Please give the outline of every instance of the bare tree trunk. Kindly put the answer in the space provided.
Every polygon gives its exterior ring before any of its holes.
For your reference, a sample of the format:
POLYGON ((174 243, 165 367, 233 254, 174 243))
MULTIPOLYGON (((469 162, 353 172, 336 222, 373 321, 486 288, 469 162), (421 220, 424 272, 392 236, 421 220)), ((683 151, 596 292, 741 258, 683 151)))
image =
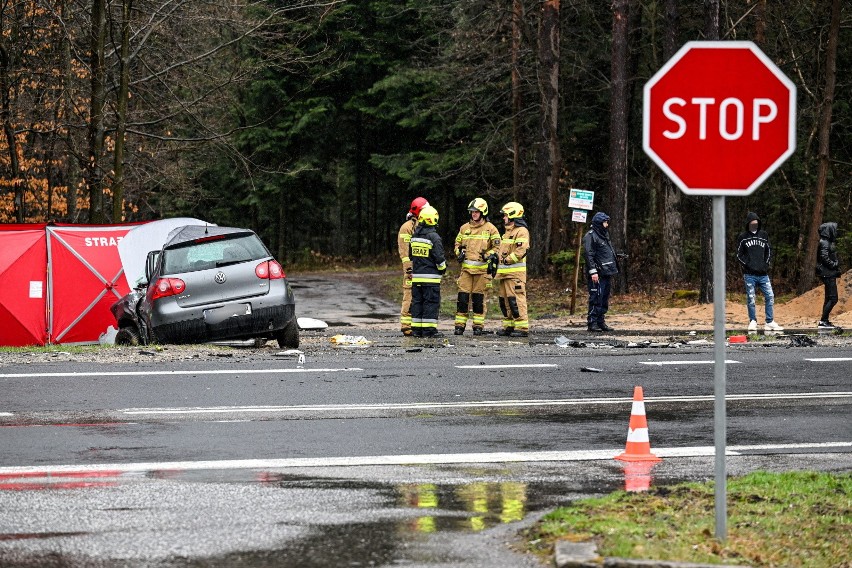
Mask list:
POLYGON ((84 174, 90 199, 89 222, 94 223, 105 223, 104 204, 103 177, 101 164, 104 142, 104 116, 105 94, 104 76, 105 72, 104 63, 105 23, 106 19, 105 8, 105 0, 93 0, 91 18, 90 51, 90 69, 91 77, 90 112, 88 130, 88 157, 84 174))
POLYGON ((755 25, 754 40, 757 45, 763 48, 765 42, 766 18, 767 0, 757 0, 754 14, 755 18, 755 25))
POLYGON ((542 5, 539 23, 538 40, 538 58, 539 62, 538 79, 541 102, 540 136, 537 161, 538 181, 527 206, 532 244, 528 257, 528 269, 532 275, 543 275, 550 252, 550 242, 551 222, 561 166, 561 160, 557 132, 557 127, 559 104, 560 0, 545 0, 542 5))
MULTIPOLYGON (((609 192, 610 235, 615 251, 624 252, 627 244, 627 170, 628 102, 628 64, 629 0, 613 0, 612 5, 613 18, 612 37, 611 72, 610 155, 609 192)), ((626 287, 626 275, 623 269, 613 281, 614 292, 624 292, 626 287)))
MULTIPOLYGON (((712 252, 714 243, 712 238, 713 230, 712 197, 699 197, 701 216, 701 226, 700 247, 701 251, 700 274, 699 303, 713 303, 713 267, 712 252)), ((705 14, 705 40, 718 41, 720 36, 720 0, 704 0, 705 14)))
MULTIPOLYGON (((68 155, 66 166, 65 182, 67 186, 66 199, 66 211, 65 218, 70 222, 75 222, 77 214, 77 197, 79 165, 79 152, 71 128, 71 119, 74 115, 73 99, 72 95, 71 46, 70 39, 66 33, 62 37, 61 43, 62 89, 62 111, 63 123, 61 127, 68 155)), ((60 18, 64 21, 66 17, 67 4, 63 0, 59 5, 60 18)))
POLYGON ((15 5, 3 5, 0 9, 3 18, 10 20, 8 38, 5 33, 0 34, 0 92, 0 119, 9 154, 9 167, 14 189, 14 204, 16 221, 21 224, 24 220, 23 201, 24 186, 22 183, 17 141, 13 124, 12 107, 12 93, 15 88, 13 84, 13 72, 18 63, 17 49, 20 41, 18 11, 19 7, 15 5))
POLYGON ((823 219, 828 169, 830 165, 829 146, 831 129, 832 111, 835 91, 836 75, 836 64, 840 23, 840 0, 833 0, 826 57, 825 80, 819 129, 819 158, 817 176, 817 183, 814 204, 810 226, 808 233, 805 258, 801 268, 797 289, 798 293, 803 293, 810 289, 813 282, 818 242, 818 234, 817 230, 823 219))
POLYGON ((132 0, 123 0, 122 6, 120 72, 119 87, 116 95, 117 101, 116 113, 117 117, 115 140, 112 193, 113 193, 112 222, 119 223, 123 221, 124 189, 125 178, 124 173, 124 163, 126 139, 126 131, 129 91, 129 67, 130 21, 132 6, 132 0))
MULTIPOLYGON (((681 212, 681 192, 667 176, 662 176, 663 208, 663 245, 662 249, 664 277, 666 282, 672 283, 683 279, 686 272, 682 245, 683 241, 683 224, 681 212)), ((666 62, 674 55, 678 48, 679 17, 678 4, 677 0, 665 0, 665 19, 666 25, 664 36, 663 58, 666 62)))
POLYGON ((523 146, 522 141, 521 113, 522 107, 520 70, 521 24, 524 14, 522 0, 513 0, 511 51, 511 82, 513 149, 513 199, 517 199, 521 185, 521 150, 523 146))

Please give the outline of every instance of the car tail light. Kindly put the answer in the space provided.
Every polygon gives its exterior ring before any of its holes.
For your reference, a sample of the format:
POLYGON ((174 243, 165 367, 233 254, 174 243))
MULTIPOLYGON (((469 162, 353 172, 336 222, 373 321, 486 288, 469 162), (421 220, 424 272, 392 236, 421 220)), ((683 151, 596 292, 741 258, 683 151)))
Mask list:
POLYGON ((176 278, 160 278, 155 284, 152 300, 156 300, 156 299, 180 294, 184 292, 186 288, 186 284, 183 280, 176 278))
POLYGON ((258 278, 272 280, 285 278, 286 276, 280 264, 274 260, 263 262, 256 266, 255 272, 258 278))

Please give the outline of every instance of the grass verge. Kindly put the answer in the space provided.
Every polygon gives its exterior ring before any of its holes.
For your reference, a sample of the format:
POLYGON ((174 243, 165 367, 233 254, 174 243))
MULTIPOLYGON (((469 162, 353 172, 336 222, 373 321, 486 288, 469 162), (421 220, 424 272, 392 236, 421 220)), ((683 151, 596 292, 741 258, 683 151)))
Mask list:
POLYGON ((793 472, 779 473, 756 472, 743 477, 730 479, 727 486, 727 540, 721 543, 715 537, 714 483, 686 483, 668 487, 659 487, 643 493, 616 492, 601 498, 581 500, 551 512, 523 534, 529 551, 542 555, 552 556, 556 540, 564 539, 578 541, 595 540, 601 556, 719 564, 724 563, 811 568, 852 567, 852 473, 793 472))

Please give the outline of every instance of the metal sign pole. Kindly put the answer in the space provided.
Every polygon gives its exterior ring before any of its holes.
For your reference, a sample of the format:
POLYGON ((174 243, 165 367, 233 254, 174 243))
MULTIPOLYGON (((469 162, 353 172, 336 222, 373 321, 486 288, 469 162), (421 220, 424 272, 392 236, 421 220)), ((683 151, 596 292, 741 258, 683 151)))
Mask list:
POLYGON ((714 386, 715 397, 714 412, 715 466, 715 537, 723 542, 726 538, 727 511, 726 500, 726 466, 725 462, 726 446, 726 407, 725 403, 726 385, 726 325, 725 293, 726 289, 725 275, 726 269, 725 258, 726 252, 725 229, 725 196, 713 197, 713 247, 714 323, 714 353, 715 357, 714 386))

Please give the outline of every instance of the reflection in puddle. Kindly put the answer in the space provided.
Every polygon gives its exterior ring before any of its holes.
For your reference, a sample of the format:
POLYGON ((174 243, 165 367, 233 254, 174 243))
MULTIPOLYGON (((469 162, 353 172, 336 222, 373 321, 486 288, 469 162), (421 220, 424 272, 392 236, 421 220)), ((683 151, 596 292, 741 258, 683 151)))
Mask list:
POLYGON ((453 486, 443 486, 427 483, 400 485, 396 487, 399 497, 399 506, 435 511, 434 514, 424 514, 411 521, 405 521, 402 528, 423 533, 431 533, 444 530, 467 531, 477 532, 498 524, 519 521, 523 519, 527 511, 527 484, 514 482, 487 483, 484 482, 453 486), (466 513, 459 517, 455 512, 466 513))

